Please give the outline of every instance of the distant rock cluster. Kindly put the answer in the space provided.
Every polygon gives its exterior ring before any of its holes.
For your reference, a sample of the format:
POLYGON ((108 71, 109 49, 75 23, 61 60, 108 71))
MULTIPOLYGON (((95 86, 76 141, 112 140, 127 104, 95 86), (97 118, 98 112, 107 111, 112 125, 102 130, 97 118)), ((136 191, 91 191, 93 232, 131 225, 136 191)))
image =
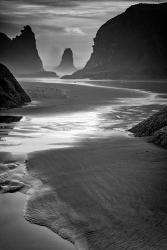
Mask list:
POLYGON ((7 67, 2 64, 0 64, 0 109, 13 108, 17 107, 20 105, 22 105, 31 101, 30 97, 27 94, 20 85, 13 75, 7 68, 7 67))
POLYGON ((36 72, 43 71, 43 65, 38 53, 36 45, 36 41, 34 33, 32 31, 30 26, 25 26, 20 35, 16 36, 15 38, 11 39, 6 35, 4 33, 0 33, 0 62, 6 65, 14 74, 18 74, 20 73, 24 74, 36 72))
POLYGON ((167 78, 167 29, 165 29, 164 24, 167 23, 167 3, 160 4, 137 4, 130 7, 123 13, 113 18, 104 24, 98 31, 94 41, 93 51, 91 56, 84 69, 78 71, 68 78, 81 78, 104 79, 108 78, 111 79, 154 79, 167 78))
POLYGON ((130 132, 134 133, 135 136, 142 137, 148 137, 149 142, 152 142, 157 145, 167 148, 167 106, 163 108, 163 109, 151 116, 147 119, 141 122, 133 127, 129 130, 130 132))

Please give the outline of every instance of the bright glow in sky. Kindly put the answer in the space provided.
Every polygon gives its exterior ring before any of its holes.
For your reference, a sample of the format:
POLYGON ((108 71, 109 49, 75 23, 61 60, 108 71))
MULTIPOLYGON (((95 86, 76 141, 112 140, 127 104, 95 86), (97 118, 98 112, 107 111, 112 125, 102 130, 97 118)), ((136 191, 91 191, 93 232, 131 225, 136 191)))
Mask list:
MULTIPOLYGON (((1 11, 0 18, 0 31, 3 32, 12 37, 19 33, 23 26, 27 24, 31 26, 36 35, 38 50, 39 48, 39 53, 43 61, 45 68, 52 69, 58 65, 62 52, 67 47, 73 48, 75 65, 79 68, 84 66, 90 56, 92 49, 93 39, 98 29, 103 23, 122 12, 131 5, 139 2, 140 1, 124 0, 86 0, 82 1, 78 0, 23 0, 0 0, 0 7, 1 11)), ((146 1, 142 0, 140 2, 144 2, 157 3, 164 2, 166 1, 154 0, 155 1, 148 0, 146 1)))

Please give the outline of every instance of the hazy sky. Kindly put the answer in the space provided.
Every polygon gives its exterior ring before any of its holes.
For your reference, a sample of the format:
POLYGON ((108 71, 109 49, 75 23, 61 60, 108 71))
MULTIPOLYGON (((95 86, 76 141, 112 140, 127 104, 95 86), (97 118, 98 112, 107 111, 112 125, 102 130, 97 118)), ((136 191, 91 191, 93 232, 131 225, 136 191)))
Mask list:
POLYGON ((154 0, 142 1, 122 0, 82 0, 84 1, 76 0, 10 0, 0 0, 0 8, 1 12, 0 17, 0 31, 5 33, 11 37, 14 37, 20 30, 23 26, 29 24, 32 28, 36 35, 38 49, 41 57, 46 68, 56 67, 59 62, 62 51, 67 47, 73 48, 75 64, 78 68, 83 67, 90 56, 92 49, 93 39, 99 27, 109 19, 124 11, 130 5, 140 2, 149 2, 158 3, 166 1, 154 0))

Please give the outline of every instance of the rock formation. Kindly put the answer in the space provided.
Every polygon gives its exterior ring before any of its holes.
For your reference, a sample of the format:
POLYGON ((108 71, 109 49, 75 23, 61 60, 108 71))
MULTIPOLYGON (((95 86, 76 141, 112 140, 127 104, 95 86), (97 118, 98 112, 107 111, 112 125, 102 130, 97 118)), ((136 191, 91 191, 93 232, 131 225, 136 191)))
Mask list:
POLYGON ((167 3, 163 3, 159 4, 137 4, 130 7, 123 13, 113 18, 104 24, 98 31, 94 41, 93 52, 84 69, 77 72, 72 75, 71 78, 91 78, 130 79, 152 79, 167 78, 167 29, 164 28, 164 24, 167 23, 167 3))
POLYGON ((72 48, 66 48, 64 51, 60 64, 56 69, 56 72, 62 74, 72 74, 75 70, 76 72, 76 69, 74 65, 73 58, 73 53, 71 49, 72 48))
MULTIPOLYGON (((0 115, 0 123, 14 123, 20 121, 22 118, 22 116, 18 116, 4 115, 0 115)), ((1 130, 1 125, 0 128, 1 130)))
POLYGON ((147 119, 141 122, 133 127, 129 130, 130 132, 134 133, 135 136, 142 137, 149 137, 147 141, 152 142, 160 146, 165 147, 167 148, 167 107, 164 107, 163 109, 151 116, 147 119))
POLYGON ((154 133, 154 134, 149 140, 149 142, 151 142, 157 145, 162 147, 167 148, 167 126, 166 126, 162 128, 154 133))
POLYGON ((10 71, 2 64, 0 64, 0 109, 11 108, 13 108, 23 104, 27 103, 31 101, 29 96, 28 96, 20 85, 10 71))
POLYGON ((15 37, 16 38, 11 39, 3 33, 0 33, 0 63, 2 63, 6 65, 14 74, 25 74, 43 71, 43 65, 38 53, 36 45, 36 41, 34 33, 32 31, 30 26, 25 26, 20 35, 15 37))

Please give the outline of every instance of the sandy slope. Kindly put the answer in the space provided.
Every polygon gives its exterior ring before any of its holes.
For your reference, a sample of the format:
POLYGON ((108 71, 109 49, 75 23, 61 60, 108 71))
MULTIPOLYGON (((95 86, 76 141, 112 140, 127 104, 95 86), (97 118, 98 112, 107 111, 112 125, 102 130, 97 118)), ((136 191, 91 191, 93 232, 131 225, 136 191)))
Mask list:
POLYGON ((166 236, 167 228, 167 191, 166 187, 167 171, 166 165, 167 159, 166 151, 136 138, 115 138, 117 139, 99 141, 93 145, 85 145, 81 148, 45 151, 31 154, 28 160, 28 171, 34 176, 41 179, 46 187, 44 192, 37 191, 28 202, 26 217, 30 221, 44 225, 65 237, 69 237, 76 242, 80 242, 84 249, 167 249, 167 240, 166 236))

